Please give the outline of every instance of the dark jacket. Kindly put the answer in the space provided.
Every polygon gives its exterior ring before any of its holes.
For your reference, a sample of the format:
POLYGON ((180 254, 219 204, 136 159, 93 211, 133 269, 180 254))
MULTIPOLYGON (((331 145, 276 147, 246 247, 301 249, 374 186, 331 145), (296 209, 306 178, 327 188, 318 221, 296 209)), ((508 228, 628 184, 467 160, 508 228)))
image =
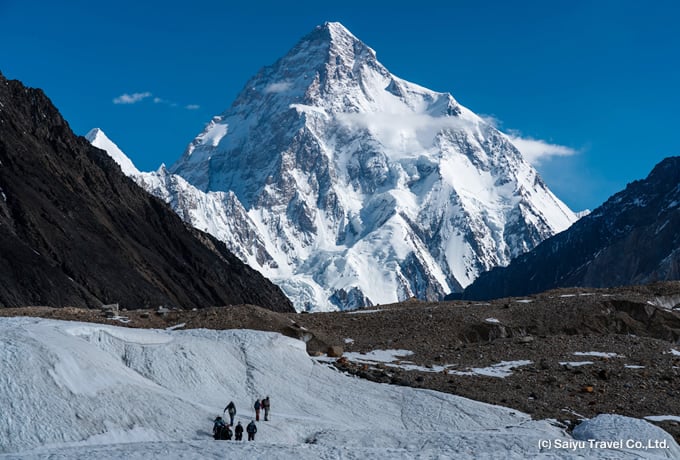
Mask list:
POLYGON ((253 434, 257 432, 257 427, 255 423, 254 422, 250 422, 247 427, 247 432, 253 434))
POLYGON ((213 434, 214 434, 219 430, 226 426, 224 420, 220 417, 219 417, 215 419, 213 429, 213 434))
POLYGON ((236 408, 234 403, 232 402, 231 402, 225 407, 224 411, 227 412, 227 410, 230 415, 235 415, 236 413, 236 408))
POLYGON ((221 417, 219 417, 215 419, 213 429, 213 435, 214 439, 224 439, 225 434, 224 432, 227 427, 225 423, 221 417))
POLYGON ((235 432, 237 435, 242 434, 244 430, 243 427, 240 423, 235 427, 235 432))

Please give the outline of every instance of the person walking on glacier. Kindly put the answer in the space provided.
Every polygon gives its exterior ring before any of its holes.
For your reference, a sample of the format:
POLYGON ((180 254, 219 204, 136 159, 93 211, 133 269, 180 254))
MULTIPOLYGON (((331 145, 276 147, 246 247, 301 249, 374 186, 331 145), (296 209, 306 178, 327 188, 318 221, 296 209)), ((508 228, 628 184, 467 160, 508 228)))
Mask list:
POLYGON ((242 425, 240 421, 239 421, 234 431, 235 433, 235 440, 238 441, 242 441, 243 433, 244 430, 242 425))
POLYGON ((270 402, 269 397, 268 395, 266 398, 262 400, 262 406, 264 410, 264 419, 265 421, 269 421, 270 402))
POLYGON ((256 417, 256 421, 259 421, 261 405, 261 403, 259 399, 257 399, 254 404, 255 413, 256 417))
POLYGON ((234 422, 234 418, 236 414, 236 409, 235 405, 233 401, 230 401, 228 405, 225 408, 223 412, 228 412, 230 419, 230 423, 229 425, 233 426, 234 422))
POLYGON ((248 425, 246 429, 246 430, 248 434, 248 441, 254 441, 256 432, 257 432, 257 427, 255 423, 255 421, 251 421, 248 425))

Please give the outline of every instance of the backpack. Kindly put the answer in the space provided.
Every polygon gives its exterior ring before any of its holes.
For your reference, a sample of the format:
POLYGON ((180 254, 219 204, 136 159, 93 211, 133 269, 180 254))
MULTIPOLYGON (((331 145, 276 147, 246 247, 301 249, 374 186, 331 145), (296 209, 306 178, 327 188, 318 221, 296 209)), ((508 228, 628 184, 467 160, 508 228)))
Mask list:
POLYGON ((226 439, 226 434, 225 432, 226 426, 222 424, 219 424, 215 426, 213 431, 214 433, 213 437, 217 440, 226 439))
POLYGON ((254 406, 255 410, 261 409, 259 408, 261 407, 260 400, 256 400, 256 401, 254 406))

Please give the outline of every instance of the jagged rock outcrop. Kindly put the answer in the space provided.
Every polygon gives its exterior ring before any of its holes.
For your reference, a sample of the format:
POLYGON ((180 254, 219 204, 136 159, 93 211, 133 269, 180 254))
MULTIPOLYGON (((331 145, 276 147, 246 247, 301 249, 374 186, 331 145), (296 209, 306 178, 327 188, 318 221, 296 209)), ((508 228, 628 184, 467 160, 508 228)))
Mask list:
POLYGON ((0 307, 34 305, 95 307, 116 302, 122 307, 135 308, 164 306, 186 308, 250 303, 281 311, 292 311, 291 303, 280 290, 228 251, 222 242, 185 224, 166 204, 148 194, 122 173, 120 168, 105 152, 90 145, 84 138, 75 136, 66 122, 42 91, 25 87, 19 81, 9 81, 0 74, 0 307))
POLYGON ((567 230, 543 242, 533 250, 519 257, 506 267, 494 269, 481 275, 463 294, 463 298, 478 299, 525 295, 559 287, 611 287, 680 279, 680 157, 670 157, 659 163, 646 179, 633 182, 588 215, 582 218, 567 230))

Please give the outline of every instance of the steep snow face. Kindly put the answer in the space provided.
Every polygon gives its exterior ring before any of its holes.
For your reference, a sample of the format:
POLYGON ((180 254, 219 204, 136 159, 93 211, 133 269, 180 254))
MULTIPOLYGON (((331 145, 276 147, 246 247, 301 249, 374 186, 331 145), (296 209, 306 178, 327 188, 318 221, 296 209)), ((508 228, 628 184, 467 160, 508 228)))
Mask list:
POLYGON ((142 188, 168 203, 183 220, 196 228, 209 233, 224 242, 231 251, 244 262, 266 275, 276 272, 278 265, 270 253, 267 242, 233 192, 203 192, 197 189, 180 176, 168 172, 164 165, 156 171, 130 175, 142 188))
POLYGON ((243 330, 148 330, 30 318, 0 318, 0 457, 29 459, 152 458, 223 458, 226 448, 237 458, 311 459, 330 458, 408 459, 413 458, 573 458, 575 453, 591 458, 678 458, 680 450, 670 435, 645 421, 620 417, 592 420, 580 430, 583 436, 575 439, 546 421, 533 421, 527 414, 434 391, 379 384, 341 374, 307 356, 303 342, 272 333, 243 330), (237 407, 236 421, 246 425, 253 419, 252 402, 269 394, 272 402, 271 421, 259 423, 255 442, 215 441, 211 438, 212 421, 231 400, 237 407), (619 439, 662 444, 667 448, 652 450, 590 448, 587 438, 611 442, 619 439), (573 446, 560 448, 545 441, 573 446))
POLYGON ((124 174, 130 176, 141 173, 140 172, 129 158, 114 142, 110 140, 102 130, 98 128, 94 128, 87 133, 85 137, 91 144, 107 152, 121 168, 124 174))
MULTIPOLYGON (((375 52, 338 23, 326 23, 302 39, 287 55, 252 78, 228 110, 213 119, 169 171, 179 174, 201 191, 232 193, 230 201, 239 208, 228 232, 246 235, 236 239, 257 244, 230 243, 230 248, 279 285, 300 310, 331 310, 394 302, 414 296, 434 301, 471 283, 479 274, 533 248, 544 239, 568 227, 577 217, 549 191, 537 174, 502 133, 460 104, 450 94, 435 92, 396 77, 377 61, 375 52)), ((209 218, 194 217, 207 228, 209 218)))

